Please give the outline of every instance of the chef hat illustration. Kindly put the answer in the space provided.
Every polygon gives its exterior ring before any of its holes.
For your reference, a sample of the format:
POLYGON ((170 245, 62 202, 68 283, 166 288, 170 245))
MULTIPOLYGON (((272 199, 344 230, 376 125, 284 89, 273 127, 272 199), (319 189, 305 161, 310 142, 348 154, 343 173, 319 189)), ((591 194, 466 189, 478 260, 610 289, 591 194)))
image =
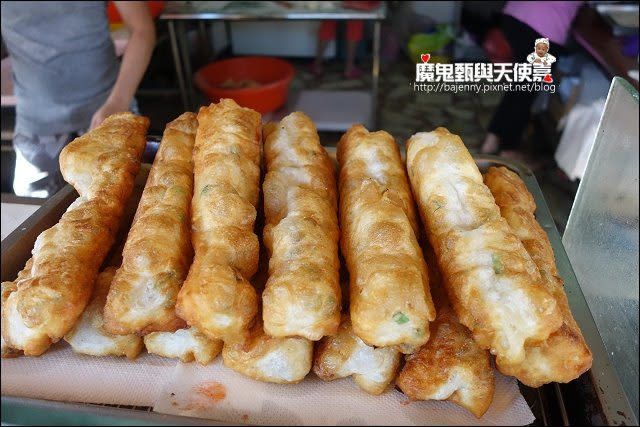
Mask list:
POLYGON ((539 38, 535 40, 535 46, 536 46, 541 43, 544 44, 548 47, 549 47, 549 39, 547 38, 539 38))

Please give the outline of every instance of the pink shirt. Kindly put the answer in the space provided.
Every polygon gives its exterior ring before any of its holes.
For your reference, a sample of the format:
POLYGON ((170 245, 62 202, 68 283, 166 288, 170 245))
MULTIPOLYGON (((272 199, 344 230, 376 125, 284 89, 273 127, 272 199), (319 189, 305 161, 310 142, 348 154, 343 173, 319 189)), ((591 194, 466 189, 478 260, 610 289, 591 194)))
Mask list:
MULTIPOLYGON (((528 25, 542 35, 559 44, 563 45, 566 41, 572 21, 581 5, 583 1, 508 1, 502 12, 528 25)), ((534 42, 532 39, 532 46, 534 42)))

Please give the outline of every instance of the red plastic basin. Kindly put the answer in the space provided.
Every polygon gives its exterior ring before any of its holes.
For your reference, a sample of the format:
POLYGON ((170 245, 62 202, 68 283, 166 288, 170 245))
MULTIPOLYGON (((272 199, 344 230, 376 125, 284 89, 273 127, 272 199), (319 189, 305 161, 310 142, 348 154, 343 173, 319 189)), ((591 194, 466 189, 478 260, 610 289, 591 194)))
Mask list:
POLYGON ((241 57, 216 61, 201 68, 195 73, 194 80, 196 86, 206 94, 213 103, 222 98, 231 98, 242 106, 251 108, 261 113, 274 111, 285 104, 287 97, 289 85, 295 74, 293 66, 286 61, 270 57, 253 56, 255 57, 241 57), (236 81, 251 80, 259 83, 260 87, 253 87, 233 89, 218 86, 229 79, 236 81))
MULTIPOLYGON (((114 1, 108 1, 107 6, 107 13, 108 19, 110 23, 122 23, 122 19, 117 8, 113 2, 114 1)), ((151 14, 154 19, 163 11, 166 5, 166 1, 147 1, 148 6, 151 14)))

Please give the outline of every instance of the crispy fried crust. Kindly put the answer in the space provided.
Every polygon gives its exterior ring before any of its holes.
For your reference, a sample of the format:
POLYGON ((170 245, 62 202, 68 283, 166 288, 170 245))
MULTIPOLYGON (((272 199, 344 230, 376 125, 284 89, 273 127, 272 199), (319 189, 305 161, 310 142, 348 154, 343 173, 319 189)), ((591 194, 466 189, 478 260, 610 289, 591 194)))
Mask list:
POLYGON ((481 417, 487 410, 493 400, 494 390, 494 379, 489 352, 481 348, 474 340, 469 330, 459 322, 450 305, 441 281, 441 275, 432 249, 427 245, 424 250, 425 259, 429 268, 431 287, 437 312, 436 320, 430 324, 431 334, 430 340, 414 354, 406 356, 406 362, 396 381, 397 386, 411 399, 422 400, 448 400, 467 409, 477 417, 481 417))
MULTIPOLYGON (((0 352, 2 358, 9 358, 16 357, 22 354, 22 351, 14 349, 7 345, 0 333, 0 342, 1 354, 0 352)), ((9 295, 17 289, 16 283, 18 280, 15 282, 2 282, 1 287, 2 291, 1 292, 2 299, 1 300, 3 308, 5 303, 5 302, 9 295)))
POLYGON ((250 336, 244 343, 225 343, 222 352, 223 361, 225 366, 255 380, 276 383, 298 383, 307 375, 311 368, 313 355, 313 342, 305 338, 299 337, 290 337, 280 338, 272 337, 264 333, 262 322, 258 320, 252 328, 250 336))
POLYGON ((223 99, 219 103, 200 108, 194 151, 194 193, 192 201, 192 240, 195 256, 186 280, 178 295, 176 310, 178 315, 210 338, 228 341, 242 341, 245 337, 258 308, 258 299, 254 288, 248 281, 257 269, 259 250, 258 239, 253 230, 258 202, 262 143, 261 138, 261 115, 250 109, 238 106, 233 100, 223 99))
POLYGON ((269 123, 264 128, 266 172, 264 183, 264 205, 266 224, 263 232, 265 245, 270 255, 269 266, 269 276, 263 295, 263 317, 265 332, 273 337, 301 336, 311 340, 320 340, 322 336, 334 334, 340 322, 341 292, 339 284, 338 230, 335 180, 333 166, 328 155, 320 143, 316 129, 311 119, 302 113, 296 112, 284 118, 279 124, 269 123))
POLYGON ((528 386, 537 387, 550 382, 568 382, 578 377, 591 367, 592 355, 571 312, 561 279, 558 275, 553 252, 548 237, 534 216, 536 206, 532 196, 518 175, 504 167, 491 167, 484 176, 484 181, 493 194, 502 214, 514 233, 521 241, 540 271, 544 288, 554 297, 562 315, 563 322, 562 326, 541 343, 525 346, 526 357, 522 363, 507 363, 503 361, 497 364, 498 369, 505 374, 514 376, 528 386))
POLYGON ((79 320, 74 326, 64 337, 75 352, 96 356, 105 356, 109 355, 120 356, 124 355, 131 359, 136 358, 142 349, 142 339, 134 334, 124 335, 114 335, 107 332, 104 327, 103 310, 109 289, 116 272, 116 267, 108 267, 98 275, 91 299, 79 320))
POLYGON ((490 349, 498 360, 518 363, 525 359, 525 344, 543 341, 562 324, 562 319, 555 299, 540 286, 541 276, 533 261, 518 238, 513 234, 500 212, 474 161, 460 138, 443 127, 431 132, 414 134, 407 143, 407 169, 429 239, 436 253, 450 300, 461 323, 468 327, 481 347, 490 349))
POLYGON ((400 353, 395 347, 385 347, 375 348, 367 345, 359 337, 354 334, 348 314, 343 316, 337 335, 324 337, 316 346, 315 350, 313 371, 316 375, 325 381, 331 381, 335 379, 351 376, 361 389, 370 394, 377 395, 382 394, 395 377, 400 361, 400 353))
POLYGON ((374 180, 380 185, 393 190, 401 202, 400 204, 416 236, 419 236, 422 232, 417 216, 414 199, 412 195, 404 165, 401 158, 400 151, 392 135, 385 131, 369 132, 362 124, 355 124, 341 138, 337 147, 336 154, 340 169, 339 190, 351 193, 358 190, 364 180, 369 179, 374 180))
POLYGON ((398 148, 392 136, 383 131, 370 133, 361 125, 356 125, 343 135, 338 145, 340 203, 341 247, 350 274, 350 313, 353 330, 365 343, 375 346, 390 346, 394 345, 419 347, 429 339, 429 322, 435 318, 435 310, 431 299, 427 270, 417 238, 419 231, 411 194, 398 148))
POLYGON ((468 329, 459 323, 453 311, 449 308, 438 309, 438 315, 435 321, 430 324, 432 338, 416 353, 408 356, 404 367, 398 376, 396 383, 403 392, 412 399, 423 400, 449 400, 467 409, 477 417, 481 417, 489 407, 493 398, 494 384, 489 352, 480 348, 473 339, 468 329))
POLYGON ((112 283, 104 310, 105 326, 109 332, 122 335, 134 333, 142 335, 155 331, 174 331, 186 325, 174 312, 177 295, 186 276, 192 259, 190 235, 190 207, 193 191, 193 147, 198 122, 194 113, 186 112, 167 125, 136 212, 123 253, 123 262, 112 283))
POLYGON ((32 356, 40 355, 72 328, 88 303, 99 268, 114 240, 126 202, 131 194, 135 177, 140 167, 140 161, 146 142, 145 134, 149 124, 149 119, 128 113, 118 113, 109 117, 98 127, 73 141, 62 150, 60 157, 60 167, 65 180, 74 186, 80 195, 69 207, 57 224, 39 235, 26 268, 15 282, 15 290, 8 295, 2 306, 2 334, 7 345, 32 356))
POLYGON ((206 336, 198 331, 195 327, 184 329, 180 329, 174 332, 154 332, 144 336, 144 343, 148 352, 159 355, 164 357, 177 358, 186 363, 195 360, 202 365, 206 365, 212 362, 221 351, 223 343, 221 340, 210 339, 206 336))

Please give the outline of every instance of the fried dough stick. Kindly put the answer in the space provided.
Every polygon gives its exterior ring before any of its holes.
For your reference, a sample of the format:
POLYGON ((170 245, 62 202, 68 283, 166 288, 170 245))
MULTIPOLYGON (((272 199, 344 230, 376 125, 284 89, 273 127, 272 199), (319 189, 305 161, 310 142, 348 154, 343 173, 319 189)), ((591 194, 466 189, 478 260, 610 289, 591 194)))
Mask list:
POLYGON ((107 118, 100 126, 77 138, 64 148, 60 155, 60 168, 65 180, 75 187, 80 196, 71 204, 58 223, 38 236, 30 260, 15 282, 9 282, 14 289, 2 303, 2 335, 7 346, 24 351, 24 355, 39 356, 71 329, 87 305, 101 264, 113 243, 124 208, 133 188, 134 179, 140 167, 140 160, 146 144, 146 131, 150 122, 147 118, 128 113, 117 113, 107 118))
POLYGON ((502 362, 497 364, 499 370, 505 374, 514 376, 529 387, 537 387, 550 382, 569 382, 591 368, 592 356, 579 328, 572 315, 564 289, 563 282, 558 275, 552 247, 546 234, 534 216, 536 206, 533 198, 518 175, 504 167, 491 167, 484 176, 484 181, 492 193, 503 216, 516 236, 520 239, 541 273, 543 287, 554 297, 562 315, 562 326, 541 343, 525 346, 525 359, 519 363, 502 362))
POLYGON ((353 331, 350 320, 348 315, 344 314, 337 335, 325 337, 316 344, 313 369, 317 376, 325 381, 331 381, 340 378, 351 376, 361 389, 370 394, 378 395, 384 392, 396 376, 400 360, 401 354, 396 347, 383 347, 375 348, 364 343, 353 331))
POLYGON ((313 342, 303 337, 274 337, 267 335, 264 331, 262 323, 259 318, 252 327, 249 337, 244 343, 229 343, 225 342, 222 351, 223 362, 225 366, 255 380, 274 383, 297 383, 303 380, 311 369, 313 356, 313 342))
POLYGON ((202 365, 206 365, 212 362, 221 351, 223 344, 222 340, 211 339, 203 334, 195 327, 192 327, 184 329, 180 329, 174 332, 153 332, 144 336, 144 343, 148 352, 165 357, 174 358, 179 358, 183 362, 190 362, 194 360, 202 365))
POLYGON ((536 266, 520 241, 512 232, 500 212, 474 161, 460 138, 444 128, 438 128, 434 131, 415 134, 407 142, 407 167, 410 179, 430 242, 436 254, 450 301, 461 323, 469 328, 479 346, 490 350, 498 360, 517 364, 525 359, 525 345, 542 341, 561 326, 562 320, 556 301, 540 284, 542 279, 536 266))
POLYGON ((124 355, 131 359, 135 359, 143 348, 142 338, 133 334, 123 335, 112 335, 105 330, 103 312, 109 289, 116 272, 116 267, 108 267, 98 275, 91 299, 79 320, 74 326, 64 337, 75 352, 96 356, 105 356, 109 355, 120 356, 124 355))
POLYGON ((398 148, 392 136, 383 131, 369 133, 362 125, 356 125, 343 135, 338 145, 337 155, 340 166, 339 184, 340 192, 341 245, 350 275, 350 316, 354 333, 367 344, 379 347, 397 345, 401 348, 416 348, 427 342, 429 335, 429 322, 435 318, 435 310, 431 299, 427 270, 417 238, 419 234, 413 200, 398 148))
MULTIPOLYGON (((22 351, 9 347, 0 333, 1 353, 0 353, 2 358, 8 358, 17 357, 21 355, 22 351)), ((20 274, 15 282, 6 282, 2 282, 2 291, 1 293, 2 297, 1 301, 3 307, 5 302, 9 295, 17 289, 16 284, 15 284, 20 278, 20 274)), ((21 273, 26 270, 22 270, 21 273)))
POLYGON ((282 119, 279 124, 271 123, 264 126, 266 174, 264 182, 264 205, 265 215, 264 242, 269 254, 269 276, 263 295, 263 317, 265 333, 274 337, 300 336, 314 341, 335 333, 340 322, 341 292, 339 281, 337 199, 333 164, 320 143, 316 129, 311 119, 302 113, 295 112, 282 119))
POLYGON ((409 398, 417 400, 448 400, 465 408, 479 418, 487 411, 493 399, 494 391, 494 379, 489 352, 481 348, 474 340, 470 331, 459 322, 455 313, 450 306, 446 293, 442 286, 441 277, 432 249, 428 247, 424 251, 430 274, 430 282, 437 313, 436 320, 430 323, 431 335, 429 341, 414 354, 406 356, 406 362, 395 383, 409 398))
POLYGON ((186 276, 192 259, 190 236, 190 206, 193 190, 193 147, 198 122, 194 113, 186 112, 167 125, 136 212, 123 252, 123 262, 111 284, 104 310, 105 326, 110 333, 124 335, 133 333, 143 335, 155 331, 174 331, 186 325, 174 312, 177 295, 186 276))
POLYGON ((194 192, 192 202, 192 242, 195 255, 187 277, 178 295, 175 312, 191 326, 196 326, 200 332, 212 339, 222 339, 226 341, 244 341, 258 309, 258 299, 255 290, 249 281, 257 268, 259 249, 258 239, 253 230, 258 202, 262 143, 261 138, 261 115, 250 109, 238 106, 233 100, 224 99, 217 103, 200 109, 193 157, 194 161, 194 192))

